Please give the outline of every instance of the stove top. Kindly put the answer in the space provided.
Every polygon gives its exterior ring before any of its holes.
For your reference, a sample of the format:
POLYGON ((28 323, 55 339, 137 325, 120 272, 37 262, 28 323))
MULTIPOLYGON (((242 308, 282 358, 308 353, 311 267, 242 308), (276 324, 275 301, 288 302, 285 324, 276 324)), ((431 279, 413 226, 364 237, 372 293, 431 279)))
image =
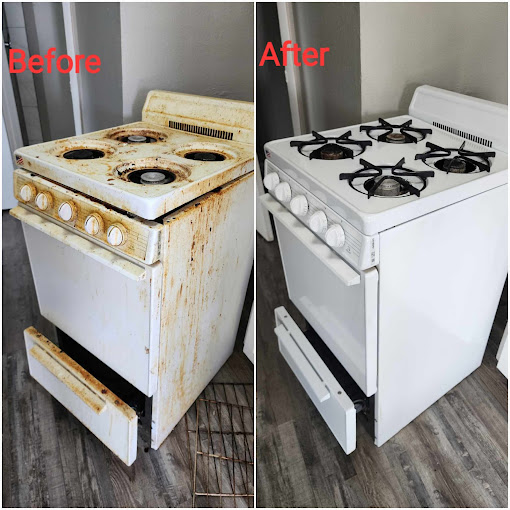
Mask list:
POLYGON ((358 125, 269 142, 265 147, 267 161, 274 164, 366 234, 372 234, 412 218, 503 184, 507 183, 507 154, 465 139, 409 115, 404 115, 384 120, 380 119, 362 126, 358 125), (309 141, 318 135, 329 141, 342 136, 346 133, 363 144, 362 156, 337 160, 315 159, 302 156, 299 143, 309 141), (415 139, 410 143, 385 142, 390 133, 402 133, 415 139), (398 175, 400 166, 413 175, 398 175), (463 164, 467 167, 464 172, 454 171, 463 164), (412 187, 403 184, 402 179, 409 181, 412 187), (447 158, 456 160, 452 163, 445 163, 447 158))
POLYGON ((219 117, 221 127, 230 127, 227 120, 221 118, 222 105, 227 115, 233 104, 241 113, 248 132, 253 113, 253 105, 249 103, 229 101, 156 91, 149 93, 143 115, 156 123, 144 121, 64 139, 21 148, 15 151, 16 161, 21 167, 72 189, 93 197, 108 204, 146 219, 154 219, 216 188, 253 170, 253 147, 246 135, 241 141, 233 140, 234 132, 209 128, 211 122, 200 127, 200 102, 204 102, 205 116, 219 117), (170 113, 179 107, 185 112, 190 111, 190 121, 184 124, 173 121, 170 113))

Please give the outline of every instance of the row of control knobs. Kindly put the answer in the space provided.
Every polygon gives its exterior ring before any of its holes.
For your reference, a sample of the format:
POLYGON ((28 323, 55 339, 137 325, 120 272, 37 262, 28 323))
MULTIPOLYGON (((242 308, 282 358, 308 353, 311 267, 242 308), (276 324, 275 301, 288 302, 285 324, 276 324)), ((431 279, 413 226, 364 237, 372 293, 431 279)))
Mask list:
MULTIPOLYGON (((23 201, 27 203, 34 200, 36 206, 39 210, 44 211, 53 207, 53 197, 49 191, 42 191, 38 193, 34 185, 30 184, 24 184, 20 191, 20 196, 23 201)), ((121 224, 116 223, 109 226, 107 233, 107 241, 112 246, 119 246, 125 243, 127 239, 127 229, 121 224)), ((92 213, 85 218, 84 227, 85 231, 92 236, 96 236, 104 231, 104 219, 97 213, 92 213)), ((75 203, 71 201, 65 201, 58 207, 58 214, 61 219, 66 222, 73 222, 77 217, 78 213, 78 209, 75 203)))
MULTIPOLYGON (((283 203, 288 203, 293 214, 303 217, 308 214, 308 199, 303 195, 292 196, 292 191, 288 182, 280 182, 279 175, 275 172, 271 172, 266 175, 264 179, 264 185, 269 191, 273 191, 277 199, 283 203)), ((344 230, 339 224, 333 224, 328 229, 328 222, 326 214, 322 211, 316 211, 310 216, 308 224, 311 230, 317 234, 324 234, 325 241, 330 246, 336 248, 342 247, 345 243, 345 235, 344 230)))

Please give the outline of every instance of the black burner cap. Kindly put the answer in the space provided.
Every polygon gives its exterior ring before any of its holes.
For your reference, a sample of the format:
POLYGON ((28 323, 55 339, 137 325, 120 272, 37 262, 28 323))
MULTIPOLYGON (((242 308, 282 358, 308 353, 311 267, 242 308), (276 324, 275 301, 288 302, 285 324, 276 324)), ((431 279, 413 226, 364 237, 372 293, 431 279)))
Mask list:
POLYGON ((213 152, 201 151, 193 151, 195 152, 190 152, 185 155, 185 158, 194 160, 199 161, 222 161, 226 158, 222 154, 213 152))
POLYGON ((63 155, 65 159, 85 160, 88 159, 96 159, 104 157, 104 152, 94 149, 87 149, 83 148, 69 151, 63 155))

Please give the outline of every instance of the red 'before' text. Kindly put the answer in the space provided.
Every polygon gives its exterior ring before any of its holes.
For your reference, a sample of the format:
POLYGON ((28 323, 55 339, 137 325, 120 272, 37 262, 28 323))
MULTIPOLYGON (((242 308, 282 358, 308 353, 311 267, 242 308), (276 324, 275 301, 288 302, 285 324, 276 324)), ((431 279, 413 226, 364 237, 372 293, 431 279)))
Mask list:
MULTIPOLYGON (((267 43, 262 57, 258 66, 263 66, 266 61, 272 61, 277 66, 288 66, 289 56, 295 66, 300 67, 302 64, 300 60, 300 53, 302 50, 297 43, 292 44, 292 41, 288 40, 283 43, 283 46, 280 50, 282 54, 282 63, 281 65, 274 47, 271 41, 267 43), (288 53, 292 54, 290 57, 288 53)), ((305 66, 314 66, 318 64, 324 67, 325 54, 330 51, 329 47, 320 48, 318 49, 310 47, 302 51, 302 61, 305 66)))
POLYGON ((92 74, 97 74, 100 70, 101 61, 98 55, 90 55, 86 57, 83 55, 76 55, 75 59, 66 54, 55 57, 56 48, 54 47, 49 49, 45 56, 39 55, 33 55, 28 58, 28 64, 27 64, 25 51, 21 49, 13 49, 9 50, 9 71, 14 74, 26 72, 27 67, 30 72, 37 74, 44 72, 52 74, 53 66, 53 60, 55 60, 55 67, 58 72, 65 74, 69 73, 73 70, 79 74, 83 67, 88 72, 92 74), (16 69, 14 64, 21 64, 20 68, 16 69))

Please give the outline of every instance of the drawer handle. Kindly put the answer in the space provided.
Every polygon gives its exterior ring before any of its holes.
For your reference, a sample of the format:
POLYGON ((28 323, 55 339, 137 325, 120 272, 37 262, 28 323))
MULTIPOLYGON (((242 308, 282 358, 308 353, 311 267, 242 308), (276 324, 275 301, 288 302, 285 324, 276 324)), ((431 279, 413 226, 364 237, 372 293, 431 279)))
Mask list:
POLYGON ((268 193, 258 198, 259 200, 288 231, 293 235, 316 257, 333 272, 342 283, 346 286, 360 285, 361 280, 360 274, 355 271, 338 255, 333 251, 323 242, 316 237, 309 229, 304 226, 290 213, 274 199, 268 193))
POLYGON ((305 389, 309 389, 313 394, 316 400, 322 403, 330 398, 330 392, 323 382, 312 367, 310 363, 296 344, 284 326, 280 324, 274 330, 279 339, 280 345, 280 350, 300 381, 305 381, 305 389))
POLYGON ((38 345, 34 345, 29 351, 30 355, 40 363, 60 381, 62 382, 75 394, 97 414, 100 414, 106 410, 107 406, 106 402, 101 399, 92 391, 72 374, 46 351, 38 345))

